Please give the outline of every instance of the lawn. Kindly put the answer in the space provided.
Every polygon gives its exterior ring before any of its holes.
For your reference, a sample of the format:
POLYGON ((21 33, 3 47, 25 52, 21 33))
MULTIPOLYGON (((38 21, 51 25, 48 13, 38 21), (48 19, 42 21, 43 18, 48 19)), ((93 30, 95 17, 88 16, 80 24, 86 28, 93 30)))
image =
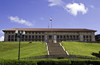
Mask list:
MULTIPOLYGON (((21 46, 20 51, 20 58, 29 57, 39 56, 43 55, 47 55, 46 44, 41 42, 31 42, 33 43, 25 42, 21 42, 21 44, 20 48, 21 46)), ((19 42, 0 42, 0 59, 17 59, 18 58, 18 54, 19 42)))
POLYGON ((93 57, 95 56, 91 55, 92 52, 99 53, 100 49, 100 44, 98 43, 92 43, 78 42, 64 42, 60 43, 62 44, 69 54, 70 55, 76 55, 89 56, 93 57))

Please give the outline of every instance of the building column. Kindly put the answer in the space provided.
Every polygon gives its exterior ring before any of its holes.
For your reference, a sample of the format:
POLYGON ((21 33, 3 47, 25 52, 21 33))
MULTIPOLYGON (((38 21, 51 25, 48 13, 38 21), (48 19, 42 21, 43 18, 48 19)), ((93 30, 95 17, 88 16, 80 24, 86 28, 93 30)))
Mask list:
POLYGON ((17 41, 19 41, 19 38, 17 36, 17 41))
POLYGON ((95 35, 93 33, 91 36, 91 41, 95 41, 95 35))
POLYGON ((13 40, 14 38, 14 43, 15 41, 15 34, 13 40))
POLYGON ((47 35, 45 35, 45 40, 47 43, 47 35))
POLYGON ((4 33, 4 41, 8 41, 8 34, 4 33))
POLYGON ((54 35, 54 40, 57 40, 57 35, 54 35))
POLYGON ((83 41, 83 35, 81 33, 79 36, 79 41, 83 41))

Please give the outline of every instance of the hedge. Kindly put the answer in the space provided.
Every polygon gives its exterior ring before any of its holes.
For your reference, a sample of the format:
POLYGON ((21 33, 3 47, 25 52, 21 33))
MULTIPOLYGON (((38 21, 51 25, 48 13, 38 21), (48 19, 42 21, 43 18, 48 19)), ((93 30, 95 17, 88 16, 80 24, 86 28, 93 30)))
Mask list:
POLYGON ((45 60, 41 59, 37 60, 33 59, 35 60, 0 60, 0 65, 100 65, 100 60, 77 60, 63 59, 50 59, 52 60, 48 59, 43 59, 45 60))

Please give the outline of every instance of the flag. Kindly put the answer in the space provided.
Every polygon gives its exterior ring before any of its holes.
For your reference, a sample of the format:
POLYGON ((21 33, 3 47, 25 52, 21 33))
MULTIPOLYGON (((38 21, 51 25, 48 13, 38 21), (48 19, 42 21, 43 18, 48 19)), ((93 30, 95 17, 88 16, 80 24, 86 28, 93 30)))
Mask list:
POLYGON ((50 23, 52 20, 52 18, 50 18, 50 23))

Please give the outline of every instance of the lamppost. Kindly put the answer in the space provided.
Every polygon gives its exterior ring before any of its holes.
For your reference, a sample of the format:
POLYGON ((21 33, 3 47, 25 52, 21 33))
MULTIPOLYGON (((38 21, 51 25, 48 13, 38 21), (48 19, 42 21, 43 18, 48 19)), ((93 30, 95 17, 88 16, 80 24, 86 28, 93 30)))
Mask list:
POLYGON ((18 56, 18 60, 20 60, 20 44, 21 38, 23 38, 25 34, 25 31, 20 31, 16 30, 15 32, 15 36, 19 38, 19 47, 18 56))

